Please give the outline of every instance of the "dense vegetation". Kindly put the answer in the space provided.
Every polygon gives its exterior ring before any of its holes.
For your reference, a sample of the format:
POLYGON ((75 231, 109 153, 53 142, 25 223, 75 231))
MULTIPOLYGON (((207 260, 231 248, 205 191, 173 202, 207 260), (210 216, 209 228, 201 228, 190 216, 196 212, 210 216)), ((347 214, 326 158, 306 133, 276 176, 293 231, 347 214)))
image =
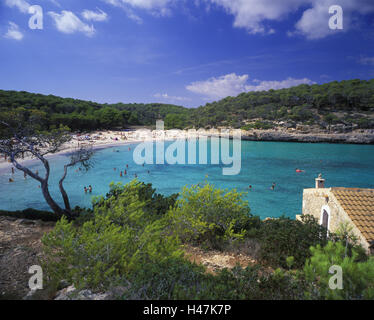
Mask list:
POLYGON ((362 80, 336 81, 320 85, 301 85, 286 89, 242 93, 235 97, 227 97, 219 101, 207 104, 195 109, 189 109, 179 106, 158 103, 150 104, 104 104, 68 98, 62 98, 51 95, 31 94, 33 93, 0 90, 0 114, 15 111, 24 115, 25 120, 37 112, 42 119, 42 123, 45 129, 61 125, 66 125, 72 130, 91 130, 101 128, 125 128, 131 125, 150 125, 154 126, 157 119, 164 119, 167 128, 205 127, 222 125, 247 129, 253 128, 260 129, 272 128, 281 122, 290 127, 300 124, 316 125, 325 128, 329 126, 339 124, 354 128, 374 128, 374 79, 367 81, 362 80))
POLYGON ((263 120, 254 123, 256 127, 261 129, 263 125, 271 124, 275 121, 283 121, 292 123, 315 124, 322 126, 341 123, 346 125, 355 124, 363 128, 374 127, 373 119, 368 119, 367 115, 373 115, 374 107, 374 79, 369 81, 355 80, 328 83, 320 85, 301 85, 287 89, 242 93, 236 97, 228 97, 217 102, 209 103, 197 109, 193 115, 194 123, 200 126, 223 124, 241 128, 248 119, 263 120))
POLYGON ((63 280, 78 287, 100 292, 120 287, 124 288, 117 299, 374 299, 374 259, 366 257, 357 245, 345 242, 345 237, 330 235, 311 217, 306 217, 304 223, 284 218, 262 221, 257 217, 251 215, 248 205, 235 190, 220 190, 209 184, 199 185, 185 188, 178 199, 174 196, 166 197, 157 194, 150 184, 146 185, 135 180, 127 185, 112 185, 109 194, 94 200, 93 210, 88 211, 80 210, 80 218, 70 222, 63 218, 56 225, 55 229, 42 239, 45 250, 43 265, 50 285, 57 286, 63 280), (203 247, 207 250, 214 248, 236 250, 252 255, 259 263, 243 268, 238 266, 230 270, 224 269, 214 274, 207 273, 204 267, 190 262, 184 254, 184 248, 186 244, 203 247), (330 265, 340 265, 344 273, 344 286, 342 290, 330 290, 328 284, 332 274, 328 273, 330 265), (252 248, 250 243, 257 243, 252 248))
POLYGON ((22 91, 21 92, 0 90, 0 115, 12 112, 27 120, 34 115, 37 115, 44 129, 48 129, 52 127, 58 127, 62 125, 68 126, 72 130, 83 130, 125 128, 130 125, 155 125, 156 120, 160 118, 164 118, 169 114, 177 115, 180 114, 185 114, 187 109, 178 106, 165 104, 125 104, 119 103, 109 105, 69 98, 61 98, 56 96, 50 95, 35 94, 22 91))

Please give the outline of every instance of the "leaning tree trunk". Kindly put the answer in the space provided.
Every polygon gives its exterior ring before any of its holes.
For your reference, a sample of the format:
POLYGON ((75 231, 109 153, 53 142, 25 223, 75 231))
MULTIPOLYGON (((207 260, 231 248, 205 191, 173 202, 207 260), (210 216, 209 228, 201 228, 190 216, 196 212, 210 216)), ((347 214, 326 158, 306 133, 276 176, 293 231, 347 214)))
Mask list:
POLYGON ((60 207, 52 198, 50 194, 48 186, 48 182, 43 182, 41 185, 42 193, 46 201, 50 207, 56 214, 61 216, 63 215, 67 215, 67 212, 60 207))
POLYGON ((61 194, 62 195, 65 207, 65 210, 71 214, 71 208, 68 196, 63 186, 63 183, 67 175, 67 170, 69 166, 70 165, 65 165, 64 168, 64 173, 62 177, 59 182, 59 187, 61 194))
POLYGON ((69 213, 62 209, 53 199, 50 194, 48 186, 49 175, 50 173, 50 169, 48 161, 42 157, 38 157, 39 159, 43 164, 45 168, 46 172, 45 178, 40 177, 40 176, 33 172, 29 169, 18 163, 18 161, 16 160, 14 155, 11 156, 11 161, 14 166, 18 169, 22 171, 34 179, 40 182, 42 191, 42 193, 47 203, 55 214, 59 216, 68 215, 69 215, 69 213))

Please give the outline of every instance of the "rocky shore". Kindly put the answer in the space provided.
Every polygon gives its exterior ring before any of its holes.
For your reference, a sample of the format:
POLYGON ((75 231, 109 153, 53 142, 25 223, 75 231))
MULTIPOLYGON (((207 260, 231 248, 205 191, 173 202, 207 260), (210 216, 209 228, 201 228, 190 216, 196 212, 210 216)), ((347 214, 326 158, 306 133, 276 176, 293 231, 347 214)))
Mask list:
POLYGON ((344 133, 338 132, 334 132, 330 133, 326 132, 305 132, 301 131, 273 130, 256 130, 246 131, 242 130, 242 140, 257 141, 266 141, 289 142, 318 143, 334 143, 357 144, 374 144, 374 130, 358 130, 344 133))

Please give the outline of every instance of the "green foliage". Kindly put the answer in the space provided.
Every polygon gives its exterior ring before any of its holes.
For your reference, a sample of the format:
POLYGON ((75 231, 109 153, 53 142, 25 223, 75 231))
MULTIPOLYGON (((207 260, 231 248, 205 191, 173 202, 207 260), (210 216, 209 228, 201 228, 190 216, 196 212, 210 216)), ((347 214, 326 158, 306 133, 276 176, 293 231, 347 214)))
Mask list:
MULTIPOLYGON (((345 123, 335 116, 337 112, 344 114, 368 112, 372 114, 374 109, 373 106, 374 80, 356 80, 326 83, 321 85, 301 85, 285 89, 242 93, 235 97, 228 97, 212 103, 207 104, 191 111, 191 122, 200 127, 210 126, 220 124, 229 124, 234 117, 237 121, 249 120, 253 120, 261 122, 268 121, 295 121, 303 123, 316 123, 322 126, 324 121, 329 124, 340 123, 345 123), (322 115, 332 114, 325 119, 322 115), (216 115, 220 115, 218 120, 216 115)), ((363 117, 359 118, 352 117, 352 123, 357 124, 362 128, 371 128, 374 124, 363 117)))
POLYGON ((44 245, 45 253, 44 265, 49 276, 55 281, 64 279, 74 284, 78 287, 88 287, 96 289, 106 288, 121 277, 131 274, 146 264, 160 263, 168 259, 177 258, 181 256, 178 239, 166 233, 165 220, 158 219, 158 215, 151 212, 146 201, 140 199, 139 195, 142 185, 134 181, 123 187, 117 186, 117 189, 121 188, 123 192, 117 192, 115 196, 111 196, 107 199, 101 199, 95 203, 93 216, 91 220, 84 222, 81 227, 76 227, 64 218, 59 221, 53 231, 43 237, 42 241, 44 245))
POLYGON ((251 128, 266 129, 273 125, 271 121, 295 121, 303 123, 316 123, 323 126, 323 124, 348 123, 345 119, 361 128, 374 128, 374 122, 364 115, 371 114, 374 109, 374 80, 354 80, 327 83, 320 85, 302 85, 285 89, 242 93, 235 97, 228 97, 195 109, 190 109, 179 106, 155 103, 149 104, 127 104, 119 103, 108 105, 68 98, 62 98, 50 95, 34 94, 22 91, 21 92, 0 90, 0 114, 19 114, 14 118, 20 122, 27 121, 33 116, 39 118, 38 125, 45 130, 62 124, 73 130, 91 130, 103 128, 124 127, 132 125, 155 125, 157 119, 164 119, 166 128, 207 127, 223 125, 238 128, 243 127, 245 120, 254 120, 254 124, 243 128, 251 128), (338 118, 335 114, 339 112, 343 116, 338 118))
POLYGON ((356 262, 359 254, 354 248, 350 256, 346 254, 346 250, 342 243, 329 242, 325 247, 318 246, 310 248, 312 256, 307 262, 304 268, 305 276, 308 281, 314 284, 317 289, 320 299, 326 299, 374 299, 374 258, 372 257, 363 262, 356 262), (329 282, 334 275, 329 273, 329 269, 333 266, 339 266, 342 270, 343 289, 336 288, 335 290, 330 289, 329 282))
POLYGON ((251 299, 374 299, 374 258, 363 259, 359 250, 354 246, 345 247, 340 241, 347 239, 351 240, 349 228, 343 226, 339 236, 332 235, 334 242, 328 241, 327 232, 310 216, 302 216, 303 221, 294 221, 284 217, 263 221, 251 216, 248 204, 241 199, 241 194, 234 191, 220 190, 209 184, 185 187, 176 202, 176 196, 164 197, 156 193, 152 186, 134 180, 127 185, 111 184, 109 194, 94 200, 93 212, 76 208, 84 217, 74 223, 62 218, 53 231, 43 237, 42 241, 44 246, 43 267, 51 283, 58 283, 63 279, 75 285, 78 289, 85 288, 97 291, 105 291, 117 286, 125 288, 121 299, 251 299), (258 263, 244 269, 238 266, 230 270, 224 269, 213 274, 207 273, 204 267, 190 262, 184 257, 180 239, 184 242, 211 248, 222 248, 229 244, 245 244, 240 240, 252 238, 259 242, 261 259, 265 266, 258 263), (331 265, 339 265, 343 268, 344 289, 331 291, 327 286, 331 276, 328 272, 331 265))
POLYGON ((176 206, 169 211, 167 217, 169 221, 171 230, 184 242, 207 245, 208 247, 219 248, 225 243, 231 243, 243 239, 245 234, 245 228, 251 218, 248 204, 242 200, 241 193, 236 192, 236 190, 231 191, 215 189, 213 185, 206 184, 202 186, 198 185, 194 185, 189 188, 185 187, 182 191, 176 206))
MULTIPOLYGON (((63 125, 68 127, 72 130, 85 131, 118 127, 126 127, 130 125, 154 125, 157 119, 161 118, 165 118, 168 114, 183 115, 188 119, 188 109, 176 105, 154 103, 152 104, 125 104, 119 103, 109 105, 69 98, 62 98, 51 95, 34 94, 23 91, 8 91, 0 90, 0 119, 4 115, 9 115, 20 123, 32 121, 32 118, 37 116, 40 119, 35 123, 39 125, 40 129, 46 130, 63 125)), ((3 135, 0 127, 0 134, 3 135)))
POLYGON ((167 114, 164 120, 165 122, 165 128, 170 129, 184 129, 186 126, 186 116, 182 114, 174 114, 170 113, 168 114, 167 114))
MULTIPOLYGON (((107 195, 106 194, 107 199, 106 203, 111 203, 115 199, 116 201, 120 197, 126 202, 124 205, 129 205, 132 203, 130 201, 135 194, 140 200, 145 202, 144 210, 154 215, 164 215, 169 209, 175 205, 178 194, 173 194, 167 197, 161 194, 156 193, 156 189, 152 188, 152 184, 146 184, 137 180, 133 180, 130 184, 124 187, 121 183, 117 184, 112 183, 110 186, 110 190, 107 195)), ((99 203, 105 199, 102 198, 96 199, 94 204, 99 203)))
POLYGON ((260 242, 260 259, 265 262, 275 267, 289 268, 289 257, 293 257, 292 266, 296 268, 302 267, 309 256, 310 256, 309 247, 319 244, 324 246, 328 241, 326 229, 319 225, 313 216, 302 215, 302 221, 292 220, 285 217, 281 217, 277 219, 271 219, 263 222, 261 227, 255 236, 260 242))

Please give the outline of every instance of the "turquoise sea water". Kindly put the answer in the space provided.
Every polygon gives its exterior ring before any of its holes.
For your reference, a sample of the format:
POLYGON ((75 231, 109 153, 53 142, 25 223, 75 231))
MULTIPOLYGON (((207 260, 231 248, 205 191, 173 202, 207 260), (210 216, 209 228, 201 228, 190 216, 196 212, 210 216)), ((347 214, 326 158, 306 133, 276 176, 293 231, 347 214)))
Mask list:
MULTIPOLYGON (((94 157, 95 164, 94 168, 87 172, 77 171, 71 169, 65 182, 65 187, 70 197, 72 206, 90 206, 92 196, 104 194, 108 191, 110 182, 118 182, 127 183, 137 174, 140 181, 151 182, 159 193, 168 194, 179 192, 184 185, 190 185, 204 182, 208 174, 208 181, 221 188, 235 188, 239 191, 248 192, 245 197, 251 208, 251 212, 262 217, 277 217, 283 214, 292 218, 301 213, 303 188, 314 188, 314 178, 321 172, 326 180, 326 186, 374 188, 374 146, 360 145, 288 143, 274 142, 258 142, 242 141, 242 168, 240 174, 235 176, 222 176, 223 165, 147 165, 143 167, 135 164, 133 160, 133 152, 135 145, 127 145, 98 150, 94 157), (121 178, 118 171, 126 169, 126 164, 129 164, 128 175, 121 178), (83 188, 89 185, 93 186, 93 194, 85 194, 83 188), (295 173, 296 168, 303 169, 305 173, 295 173), (274 192, 270 187, 274 181, 276 185, 274 192), (249 185, 253 186, 252 191, 247 190, 249 185)), ((20 210, 30 207, 38 209, 49 209, 43 198, 37 182, 29 177, 25 181, 22 172, 16 172, 14 176, 15 182, 9 184, 8 179, 12 176, 9 169, 0 171, 0 210, 20 210)), ((58 179, 62 174, 63 165, 68 159, 68 155, 57 155, 50 161, 52 170, 50 182, 50 189, 53 196, 62 203, 58 188, 58 179)), ((43 172, 42 166, 34 164, 31 169, 43 172)), ((165 142, 166 147, 172 142, 165 142)))

